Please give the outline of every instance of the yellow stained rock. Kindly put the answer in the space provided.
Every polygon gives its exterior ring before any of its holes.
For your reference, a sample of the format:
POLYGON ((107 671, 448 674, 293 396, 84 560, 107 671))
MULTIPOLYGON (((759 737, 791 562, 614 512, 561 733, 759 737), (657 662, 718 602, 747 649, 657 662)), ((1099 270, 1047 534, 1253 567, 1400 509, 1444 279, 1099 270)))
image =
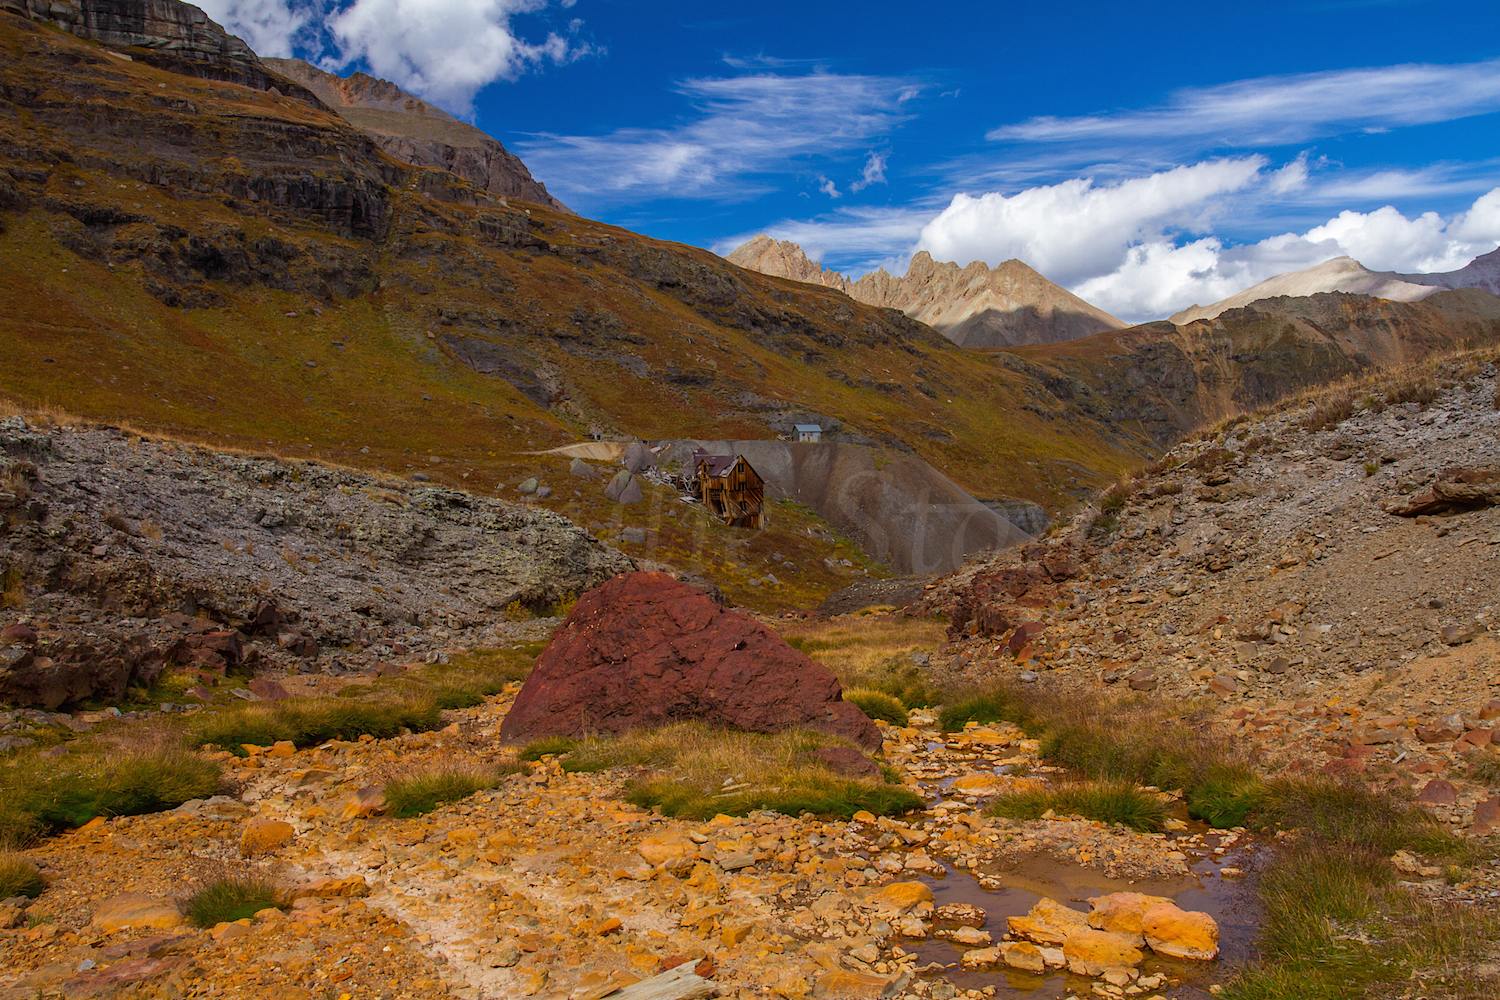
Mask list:
POLYGON ((385 811, 386 801, 382 788, 373 785, 359 789, 345 804, 341 812, 341 819, 347 820, 370 817, 385 811))
POLYGON ((871 813, 865 810, 860 810, 855 812, 851 818, 853 822, 866 823, 876 823, 876 817, 871 813))
POLYGON ((1144 946, 1145 940, 1142 930, 1142 919, 1147 910, 1162 903, 1170 903, 1171 899, 1132 892, 1118 892, 1088 899, 1093 908, 1086 918, 1092 928, 1112 932, 1131 939, 1136 947, 1144 946))
POLYGON ((1026 941, 1003 942, 998 947, 1005 964, 1010 967, 1037 973, 1043 972, 1046 967, 1045 959, 1041 951, 1036 945, 1026 941))
POLYGON ((288 758, 293 756, 296 752, 296 745, 291 741, 276 741, 269 750, 265 751, 265 756, 273 758, 288 758))
POLYGON ((992 774, 971 774, 959 777, 952 783, 951 788, 956 791, 974 795, 990 795, 997 794, 1008 786, 1009 782, 1001 776, 992 774))
POLYGON ((1062 947, 1069 971, 1077 975, 1098 976, 1110 968, 1129 968, 1140 964, 1144 956, 1140 949, 1134 946, 1128 938, 1105 931, 1086 928, 1069 935, 1062 947))
POLYGON ((643 839, 637 848, 638 853, 651 865, 659 865, 669 860, 691 854, 696 855, 697 846, 685 833, 669 830, 652 834, 643 839))
POLYGON ((1155 953, 1170 957, 1200 960, 1209 960, 1218 956, 1219 928, 1214 918, 1206 913, 1195 911, 1184 911, 1171 902, 1155 905, 1142 916, 1142 930, 1147 943, 1155 953))
POLYGON ((883 887, 868 898, 866 905, 880 911, 898 914, 904 914, 925 904, 930 908, 934 898, 932 891, 927 885, 916 881, 893 883, 883 887))
POLYGON ((328 899, 361 897, 368 896, 371 891, 364 878, 358 875, 352 875, 342 879, 327 877, 316 879, 297 888, 293 893, 293 899, 308 897, 328 899))
POLYGON ((887 977, 848 970, 829 971, 817 979, 816 995, 831 998, 879 998, 890 981, 887 977))
POLYGON ((1023 916, 1013 916, 1006 918, 1010 934, 1044 945, 1061 945, 1073 934, 1090 929, 1084 914, 1044 897, 1035 904, 1029 913, 1023 916))
POLYGON ((232 922, 220 922, 209 932, 215 941, 224 942, 236 940, 248 936, 251 932, 251 922, 248 918, 232 922))
POLYGON ((720 941, 726 947, 733 947, 741 944, 754 928, 754 923, 730 923, 723 927, 720 934, 720 941))
POLYGON ((169 930, 185 925, 188 921, 174 902, 167 899, 158 899, 139 892, 126 892, 115 896, 98 905, 94 911, 93 926, 106 934, 124 928, 169 930))
POLYGON ((455 846, 466 846, 473 845, 481 835, 477 829, 469 827, 450 830, 445 838, 448 843, 455 846))
POLYGON ((295 835, 295 830, 290 823, 265 817, 254 817, 247 822, 242 831, 240 841, 240 850, 243 857, 250 857, 273 852, 291 842, 295 835))

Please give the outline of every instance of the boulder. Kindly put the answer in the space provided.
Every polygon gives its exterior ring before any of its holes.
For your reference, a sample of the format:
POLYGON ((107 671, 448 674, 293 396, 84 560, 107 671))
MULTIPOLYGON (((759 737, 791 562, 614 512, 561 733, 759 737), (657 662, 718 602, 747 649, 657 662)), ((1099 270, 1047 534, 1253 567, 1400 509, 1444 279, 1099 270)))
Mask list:
POLYGON ((136 674, 140 656, 128 647, 112 650, 101 648, 87 639, 75 642, 50 643, 34 645, 28 650, 18 645, 0 649, 0 702, 20 706, 35 706, 51 711, 64 704, 92 697, 112 701, 121 698, 131 677, 136 674))
POLYGON ((26 644, 34 644, 37 640, 37 633, 27 625, 18 623, 7 627, 0 631, 0 639, 8 639, 15 643, 26 644))
POLYGON ((1041 950, 1036 945, 1026 941, 1003 942, 999 947, 1004 962, 1007 966, 1035 973, 1045 972, 1046 962, 1041 950))
POLYGON ((624 451, 621 461, 626 471, 632 474, 637 474, 656 465, 655 454, 643 442, 637 441, 631 443, 624 451))
POLYGON ((932 912, 934 897, 932 890, 923 882, 911 881, 892 883, 881 888, 868 898, 865 905, 880 913, 891 915, 899 915, 914 911, 918 916, 932 912))
POLYGON ((1148 946, 1159 955, 1176 958, 1200 960, 1211 960, 1218 955, 1219 928, 1213 917, 1206 913, 1182 910, 1173 903, 1161 903, 1146 911, 1142 919, 1142 930, 1148 946))
POLYGON ((614 502, 624 504, 638 503, 644 499, 638 482, 630 472, 623 471, 616 474, 605 487, 605 494, 608 499, 614 502))
POLYGON ((598 470, 581 458, 575 457, 570 464, 568 470, 569 474, 573 476, 592 480, 598 478, 598 470))
POLYGON ((1087 916, 1087 922, 1092 928, 1108 931, 1129 939, 1138 947, 1146 944, 1141 924, 1145 913, 1159 904, 1172 902, 1166 898, 1131 892, 1117 892, 1088 899, 1093 909, 1087 916))
POLYGON ((290 694, 283 685, 278 682, 262 678, 256 678, 249 682, 248 689, 262 700, 270 701, 291 698, 290 694))
POLYGON ((1063 951, 1069 971, 1076 975, 1099 976, 1107 969, 1120 968, 1130 968, 1139 965, 1144 957, 1140 949, 1133 945, 1130 939, 1107 931, 1092 929, 1083 929, 1070 934, 1063 944, 1063 951))
POLYGON ((776 732, 800 726, 844 737, 869 750, 881 746, 877 726, 854 705, 842 700, 838 679, 764 626, 745 615, 718 606, 700 590, 660 572, 624 573, 583 595, 544 651, 501 726, 502 739, 521 741, 552 735, 580 737, 590 733, 617 733, 694 720, 735 731, 776 732))
POLYGON ((1041 945, 1062 945, 1070 937, 1079 932, 1091 930, 1084 914, 1045 897, 1038 900, 1029 913, 1023 916, 1013 916, 1006 918, 1010 935, 1027 939, 1041 945))

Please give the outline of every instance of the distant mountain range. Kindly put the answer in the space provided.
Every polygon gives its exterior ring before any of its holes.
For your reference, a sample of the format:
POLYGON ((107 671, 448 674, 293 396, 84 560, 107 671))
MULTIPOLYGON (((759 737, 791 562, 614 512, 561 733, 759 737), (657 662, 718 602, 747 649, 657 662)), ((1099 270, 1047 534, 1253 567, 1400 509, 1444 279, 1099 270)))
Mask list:
POLYGON ((444 169, 494 195, 522 198, 571 214, 571 210, 549 194, 544 185, 534 179, 523 162, 486 133, 386 81, 356 72, 346 79, 323 71, 302 60, 263 57, 260 62, 274 72, 304 86, 350 124, 371 137, 383 151, 407 164, 444 169))
POLYGON ((1281 296, 1305 296, 1328 292, 1344 292, 1403 302, 1415 302, 1440 291, 1464 288, 1478 288, 1500 296, 1500 249, 1474 259, 1464 268, 1450 272, 1414 274, 1370 270, 1348 256, 1337 257, 1309 269, 1277 275, 1234 295, 1207 306, 1194 305, 1171 316, 1169 321, 1180 326, 1201 319, 1213 319, 1227 310, 1242 307, 1259 300, 1281 296))
POLYGON ((961 268, 955 263, 937 263, 924 251, 915 254, 905 275, 898 278, 881 269, 853 281, 808 259, 799 244, 759 235, 729 253, 729 262, 760 273, 839 289, 861 303, 895 309, 938 330, 957 345, 975 349, 1064 342, 1128 325, 1052 282, 1019 260, 1007 260, 992 269, 980 260, 961 268))

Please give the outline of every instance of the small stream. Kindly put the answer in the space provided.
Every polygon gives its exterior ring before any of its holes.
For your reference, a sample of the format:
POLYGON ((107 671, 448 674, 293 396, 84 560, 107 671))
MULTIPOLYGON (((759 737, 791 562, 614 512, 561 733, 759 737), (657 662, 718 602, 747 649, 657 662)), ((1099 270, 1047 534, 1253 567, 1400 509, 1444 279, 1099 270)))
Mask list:
MULTIPOLYGON (((936 907, 964 902, 984 909, 988 918, 983 926, 998 942, 1007 931, 1006 916, 1025 914, 1044 895, 1086 913, 1090 909, 1086 898, 1119 891, 1132 891, 1171 898, 1183 909, 1207 912, 1217 920, 1220 930, 1220 958, 1213 962, 1193 962, 1160 957, 1143 948, 1147 958, 1139 968, 1143 976, 1160 973, 1181 984, 1155 991, 1174 998, 1209 998, 1208 986, 1225 981, 1234 969, 1255 958, 1261 916, 1253 888, 1247 880, 1220 878, 1218 868, 1226 866, 1250 868, 1242 843, 1228 854, 1203 858, 1192 867, 1193 875, 1170 881, 1110 879, 1095 870, 1060 862, 1046 853, 1009 858, 999 864, 986 866, 986 877, 1001 880, 1003 888, 987 890, 968 872, 951 867, 945 877, 920 876, 934 893, 936 907)), ((1068 994, 1090 995, 1095 980, 1055 969, 1039 975, 1002 966, 993 969, 965 971, 959 963, 963 947, 935 937, 902 945, 924 964, 936 962, 950 967, 942 976, 964 990, 995 986, 997 997, 1049 1000, 1068 994)), ((1206 838, 1209 847, 1215 846, 1212 835, 1206 838)))

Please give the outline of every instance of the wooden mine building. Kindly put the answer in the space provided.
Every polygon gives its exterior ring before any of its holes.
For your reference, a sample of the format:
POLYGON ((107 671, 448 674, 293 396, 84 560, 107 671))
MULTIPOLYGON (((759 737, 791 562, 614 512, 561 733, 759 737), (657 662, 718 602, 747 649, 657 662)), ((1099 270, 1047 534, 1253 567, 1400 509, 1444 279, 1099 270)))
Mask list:
POLYGON ((765 492, 763 479, 742 455, 710 455, 700 450, 694 454, 694 472, 700 498, 705 505, 730 526, 763 529, 765 492))

